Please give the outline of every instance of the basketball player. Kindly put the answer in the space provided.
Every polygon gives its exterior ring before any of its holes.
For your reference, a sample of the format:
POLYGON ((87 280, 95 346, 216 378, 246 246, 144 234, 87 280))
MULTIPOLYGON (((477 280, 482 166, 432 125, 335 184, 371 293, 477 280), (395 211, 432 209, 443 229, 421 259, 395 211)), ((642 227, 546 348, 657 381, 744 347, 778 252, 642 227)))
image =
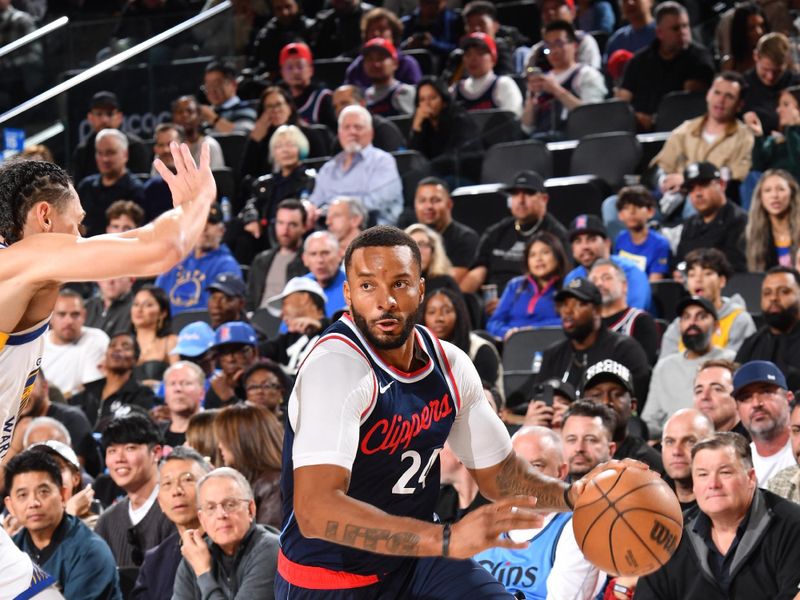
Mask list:
POLYGON ((489 547, 522 548, 527 546, 499 536, 502 531, 541 527, 543 521, 532 509, 570 510, 586 483, 582 480, 571 486, 539 473, 514 454, 505 428, 485 399, 479 375, 465 354, 414 323, 424 294, 419 248, 412 238, 393 227, 375 227, 360 234, 346 250, 344 295, 350 312, 329 328, 301 366, 289 403, 282 481, 284 519, 276 580, 276 599, 465 598, 509 598, 503 587, 473 560, 464 560, 489 547), (471 473, 485 497, 499 501, 473 511, 452 527, 431 523, 439 488, 439 453, 446 440, 471 473))
MULTIPOLYGON (((86 239, 80 238, 79 227, 85 214, 68 176, 61 168, 51 163, 31 161, 13 161, 0 166, 0 327, 0 418, 2 425, 0 444, 0 463, 8 451, 20 406, 29 396, 40 366, 44 335, 61 283, 73 281, 89 281, 124 276, 139 277, 156 275, 172 267, 191 250, 205 227, 210 206, 217 193, 210 169, 208 147, 203 147, 199 168, 195 165, 188 148, 173 143, 171 150, 175 161, 175 174, 157 159, 154 166, 169 185, 175 207, 148 225, 124 233, 104 235, 86 239)), ((17 548, 0 528, 0 600, 20 598, 61 598, 60 594, 47 588, 54 580, 33 565, 28 557, 17 548)))

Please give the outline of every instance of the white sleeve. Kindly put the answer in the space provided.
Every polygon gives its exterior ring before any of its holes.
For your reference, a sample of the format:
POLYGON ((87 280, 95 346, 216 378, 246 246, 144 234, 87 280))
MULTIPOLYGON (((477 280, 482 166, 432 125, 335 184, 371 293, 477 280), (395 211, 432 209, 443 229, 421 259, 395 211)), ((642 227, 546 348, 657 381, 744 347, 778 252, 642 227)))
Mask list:
POLYGON ((295 434, 292 455, 294 468, 313 465, 331 464, 351 469, 357 452, 361 419, 376 397, 377 382, 368 360, 342 341, 328 339, 319 344, 311 353, 301 368, 288 404, 289 422, 295 434))
POLYGON ((460 397, 461 405, 448 438, 448 442, 455 453, 468 469, 480 469, 494 466, 506 458, 512 450, 510 439, 506 428, 485 397, 481 380, 474 366, 466 354, 451 344, 442 341, 460 397))
POLYGON ((523 100, 521 92, 516 82, 508 76, 499 76, 493 92, 493 99, 499 108, 513 112, 518 119, 521 116, 523 108, 523 100))
POLYGON ((601 67, 601 57, 598 43, 589 33, 585 33, 582 38, 579 44, 577 56, 577 62, 583 63, 593 67, 599 70, 601 67))
POLYGON ((607 90, 603 76, 600 72, 585 65, 581 70, 579 81, 579 96, 582 103, 593 103, 602 102, 605 98, 607 94, 607 90))
POLYGON ((590 600, 598 594, 605 581, 605 576, 585 558, 578 547, 574 534, 572 518, 565 525, 557 544, 554 565, 546 581, 547 593, 547 600, 590 600))

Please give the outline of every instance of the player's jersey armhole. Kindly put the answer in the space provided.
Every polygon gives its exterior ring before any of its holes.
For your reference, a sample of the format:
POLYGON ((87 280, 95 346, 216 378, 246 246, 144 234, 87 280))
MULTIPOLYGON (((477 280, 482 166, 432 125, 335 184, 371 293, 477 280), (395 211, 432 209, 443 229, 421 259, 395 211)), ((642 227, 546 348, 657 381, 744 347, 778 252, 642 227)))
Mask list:
POLYGON ((438 360, 445 374, 447 384, 451 391, 455 407, 457 413, 460 412, 462 403, 460 391, 453 372, 450 362, 442 345, 440 340, 428 330, 426 328, 426 332, 432 341, 432 345, 436 354, 438 360))

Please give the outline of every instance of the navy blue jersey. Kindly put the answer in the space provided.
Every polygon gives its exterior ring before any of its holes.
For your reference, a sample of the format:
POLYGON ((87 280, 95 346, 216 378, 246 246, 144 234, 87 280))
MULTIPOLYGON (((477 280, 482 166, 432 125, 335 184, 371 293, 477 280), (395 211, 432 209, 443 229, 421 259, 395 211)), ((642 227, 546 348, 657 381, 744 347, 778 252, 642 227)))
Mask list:
MULTIPOLYGON (((372 372, 372 401, 361 416, 358 447, 352 467, 348 495, 394 515, 411 517, 432 522, 440 485, 440 469, 438 455, 448 437, 462 401, 441 343, 425 328, 417 326, 414 334, 418 345, 424 349, 429 358, 425 366, 413 373, 403 373, 383 363, 349 317, 345 316, 327 329, 307 360, 327 344, 346 344, 354 355, 367 362, 372 372)), ((398 567, 405 558, 381 555, 320 540, 303 538, 293 514, 293 448, 295 433, 291 423, 287 423, 283 449, 282 490, 284 517, 281 541, 283 575, 290 571, 300 579, 325 579, 324 570, 356 575, 354 587, 378 581, 398 567)), ((302 386, 303 370, 301 366, 295 391, 302 386)), ((295 585, 308 585, 309 581, 295 580, 295 585)), ((331 397, 329 402, 343 402, 342 398, 331 397)))
POLYGON ((491 83, 483 93, 476 98, 470 98, 465 95, 463 91, 463 81, 458 84, 455 89, 455 99, 468 111, 482 110, 498 108, 493 96, 498 79, 495 74, 491 83))

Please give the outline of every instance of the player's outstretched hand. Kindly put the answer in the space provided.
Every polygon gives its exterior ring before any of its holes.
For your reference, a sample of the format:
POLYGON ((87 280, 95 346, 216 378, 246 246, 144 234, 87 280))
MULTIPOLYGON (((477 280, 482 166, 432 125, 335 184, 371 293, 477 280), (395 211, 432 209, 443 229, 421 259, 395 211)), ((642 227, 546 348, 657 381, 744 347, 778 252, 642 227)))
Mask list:
MULTIPOLYGON (((599 464, 579 480, 573 483, 569 491, 570 503, 573 507, 584 490, 589 481, 602 472, 608 470, 622 471, 626 468, 635 468, 645 470, 650 468, 644 463, 630 458, 626 458, 622 460, 612 460, 599 464)), ((654 471, 654 476, 658 476, 654 471)))
POLYGON ((527 542, 517 543, 509 539, 498 537, 503 533, 511 530, 540 528, 543 524, 543 516, 535 511, 536 498, 527 496, 514 496, 479 508, 471 512, 452 527, 449 551, 449 556, 453 558, 466 559, 488 548, 497 547, 520 549, 527 547, 527 542))
POLYGON ((174 207, 179 206, 185 202, 196 199, 209 205, 216 197, 216 184, 210 168, 210 151, 207 141, 202 144, 199 168, 195 163, 187 144, 179 144, 172 142, 169 147, 177 170, 173 173, 159 158, 154 161, 155 168, 168 185, 172 196, 174 207))

